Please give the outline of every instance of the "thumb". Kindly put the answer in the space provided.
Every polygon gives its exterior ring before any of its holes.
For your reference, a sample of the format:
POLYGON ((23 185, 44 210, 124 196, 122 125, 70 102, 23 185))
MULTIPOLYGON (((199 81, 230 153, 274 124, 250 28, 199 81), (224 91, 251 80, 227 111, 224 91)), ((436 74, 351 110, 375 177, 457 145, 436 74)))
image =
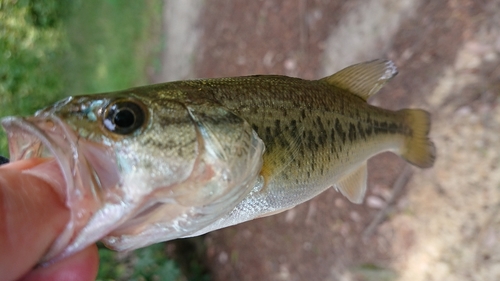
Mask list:
MULTIPOLYGON (((5 280, 14 280, 24 275, 32 269, 47 251, 55 239, 63 230, 69 218, 69 212, 52 186, 41 178, 29 173, 23 173, 23 170, 31 168, 43 162, 39 159, 34 159, 16 162, 0 167, 0 250, 0 273, 5 280)), ((94 249, 94 261, 98 258, 94 249)))

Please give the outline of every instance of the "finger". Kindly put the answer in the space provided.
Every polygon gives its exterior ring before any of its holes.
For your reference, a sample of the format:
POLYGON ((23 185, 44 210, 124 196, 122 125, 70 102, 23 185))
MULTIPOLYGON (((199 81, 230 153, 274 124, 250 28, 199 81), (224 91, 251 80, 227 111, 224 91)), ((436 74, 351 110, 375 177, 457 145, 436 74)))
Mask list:
POLYGON ((62 232, 69 217, 69 212, 58 196, 47 182, 35 176, 19 171, 20 167, 29 167, 37 163, 29 161, 11 167, 12 169, 0 167, 0 214, 0 258, 0 270, 3 279, 10 280, 18 278, 30 270, 40 259, 48 249, 57 236, 62 232))
POLYGON ((67 258, 49 266, 36 268, 21 279, 23 281, 60 281, 92 281, 96 279, 98 268, 98 253, 96 245, 93 245, 67 258))

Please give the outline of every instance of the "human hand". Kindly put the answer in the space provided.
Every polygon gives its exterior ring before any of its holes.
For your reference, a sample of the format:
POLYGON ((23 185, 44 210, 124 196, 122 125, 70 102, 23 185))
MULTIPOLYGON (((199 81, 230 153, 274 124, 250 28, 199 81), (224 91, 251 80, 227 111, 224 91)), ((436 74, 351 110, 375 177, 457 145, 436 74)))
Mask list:
POLYGON ((96 276, 98 267, 98 258, 97 249, 94 245, 74 255, 50 265, 35 267, 57 237, 63 230, 69 218, 70 213, 52 186, 55 182, 64 183, 62 176, 53 176, 50 183, 32 173, 27 172, 47 161, 42 159, 29 159, 0 166, 0 280, 66 280, 81 281, 94 280, 96 276))

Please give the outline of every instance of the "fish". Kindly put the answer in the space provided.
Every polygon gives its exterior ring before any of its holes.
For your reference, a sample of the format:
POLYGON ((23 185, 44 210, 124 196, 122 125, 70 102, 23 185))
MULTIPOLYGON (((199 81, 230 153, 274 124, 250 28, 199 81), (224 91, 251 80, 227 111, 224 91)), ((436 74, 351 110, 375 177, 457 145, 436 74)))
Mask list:
POLYGON ((109 248, 121 251, 128 251, 162 241, 201 235, 211 231, 285 211, 333 187, 353 203, 362 203, 367 187, 367 160, 377 154, 390 150, 418 168, 431 168, 435 162, 436 148, 429 136, 431 122, 429 113, 421 109, 404 109, 393 111, 371 105, 366 101, 379 91, 397 72, 396 66, 389 60, 378 59, 353 65, 323 79, 311 80, 275 75, 263 75, 178 81, 139 87, 114 92, 68 97, 28 117, 6 117, 1 122, 8 136, 11 161, 36 157, 52 158, 64 178, 66 188, 58 191, 71 212, 71 220, 46 255, 45 260, 64 258, 100 240, 109 248))

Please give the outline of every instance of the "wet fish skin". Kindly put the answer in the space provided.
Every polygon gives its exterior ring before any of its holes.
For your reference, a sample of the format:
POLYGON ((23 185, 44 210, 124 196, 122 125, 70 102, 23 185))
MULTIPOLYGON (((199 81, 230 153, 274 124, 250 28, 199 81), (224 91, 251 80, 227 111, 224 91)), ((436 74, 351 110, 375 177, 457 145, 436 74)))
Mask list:
MULTIPOLYGON (((352 202, 361 203, 366 190, 366 160, 382 151, 393 151, 414 165, 424 168, 433 166, 436 151, 429 138, 430 120, 428 113, 419 109, 385 110, 368 104, 367 100, 398 72, 391 61, 377 60, 349 67, 331 76, 312 81, 282 76, 258 76, 180 81, 142 87, 116 92, 69 98, 37 113, 37 120, 61 120, 67 137, 72 140, 73 158, 81 157, 79 173, 91 177, 92 194, 84 198, 100 202, 93 217, 64 251, 68 255, 103 237, 106 245, 119 250, 129 250, 157 242, 196 235, 256 218, 281 212, 310 199, 333 185, 352 202), (124 117, 115 118, 119 112, 126 112, 124 117), (135 123, 128 127, 128 115, 135 123)), ((9 124, 25 123, 16 120, 6 120, 4 126, 15 128, 9 124)))

